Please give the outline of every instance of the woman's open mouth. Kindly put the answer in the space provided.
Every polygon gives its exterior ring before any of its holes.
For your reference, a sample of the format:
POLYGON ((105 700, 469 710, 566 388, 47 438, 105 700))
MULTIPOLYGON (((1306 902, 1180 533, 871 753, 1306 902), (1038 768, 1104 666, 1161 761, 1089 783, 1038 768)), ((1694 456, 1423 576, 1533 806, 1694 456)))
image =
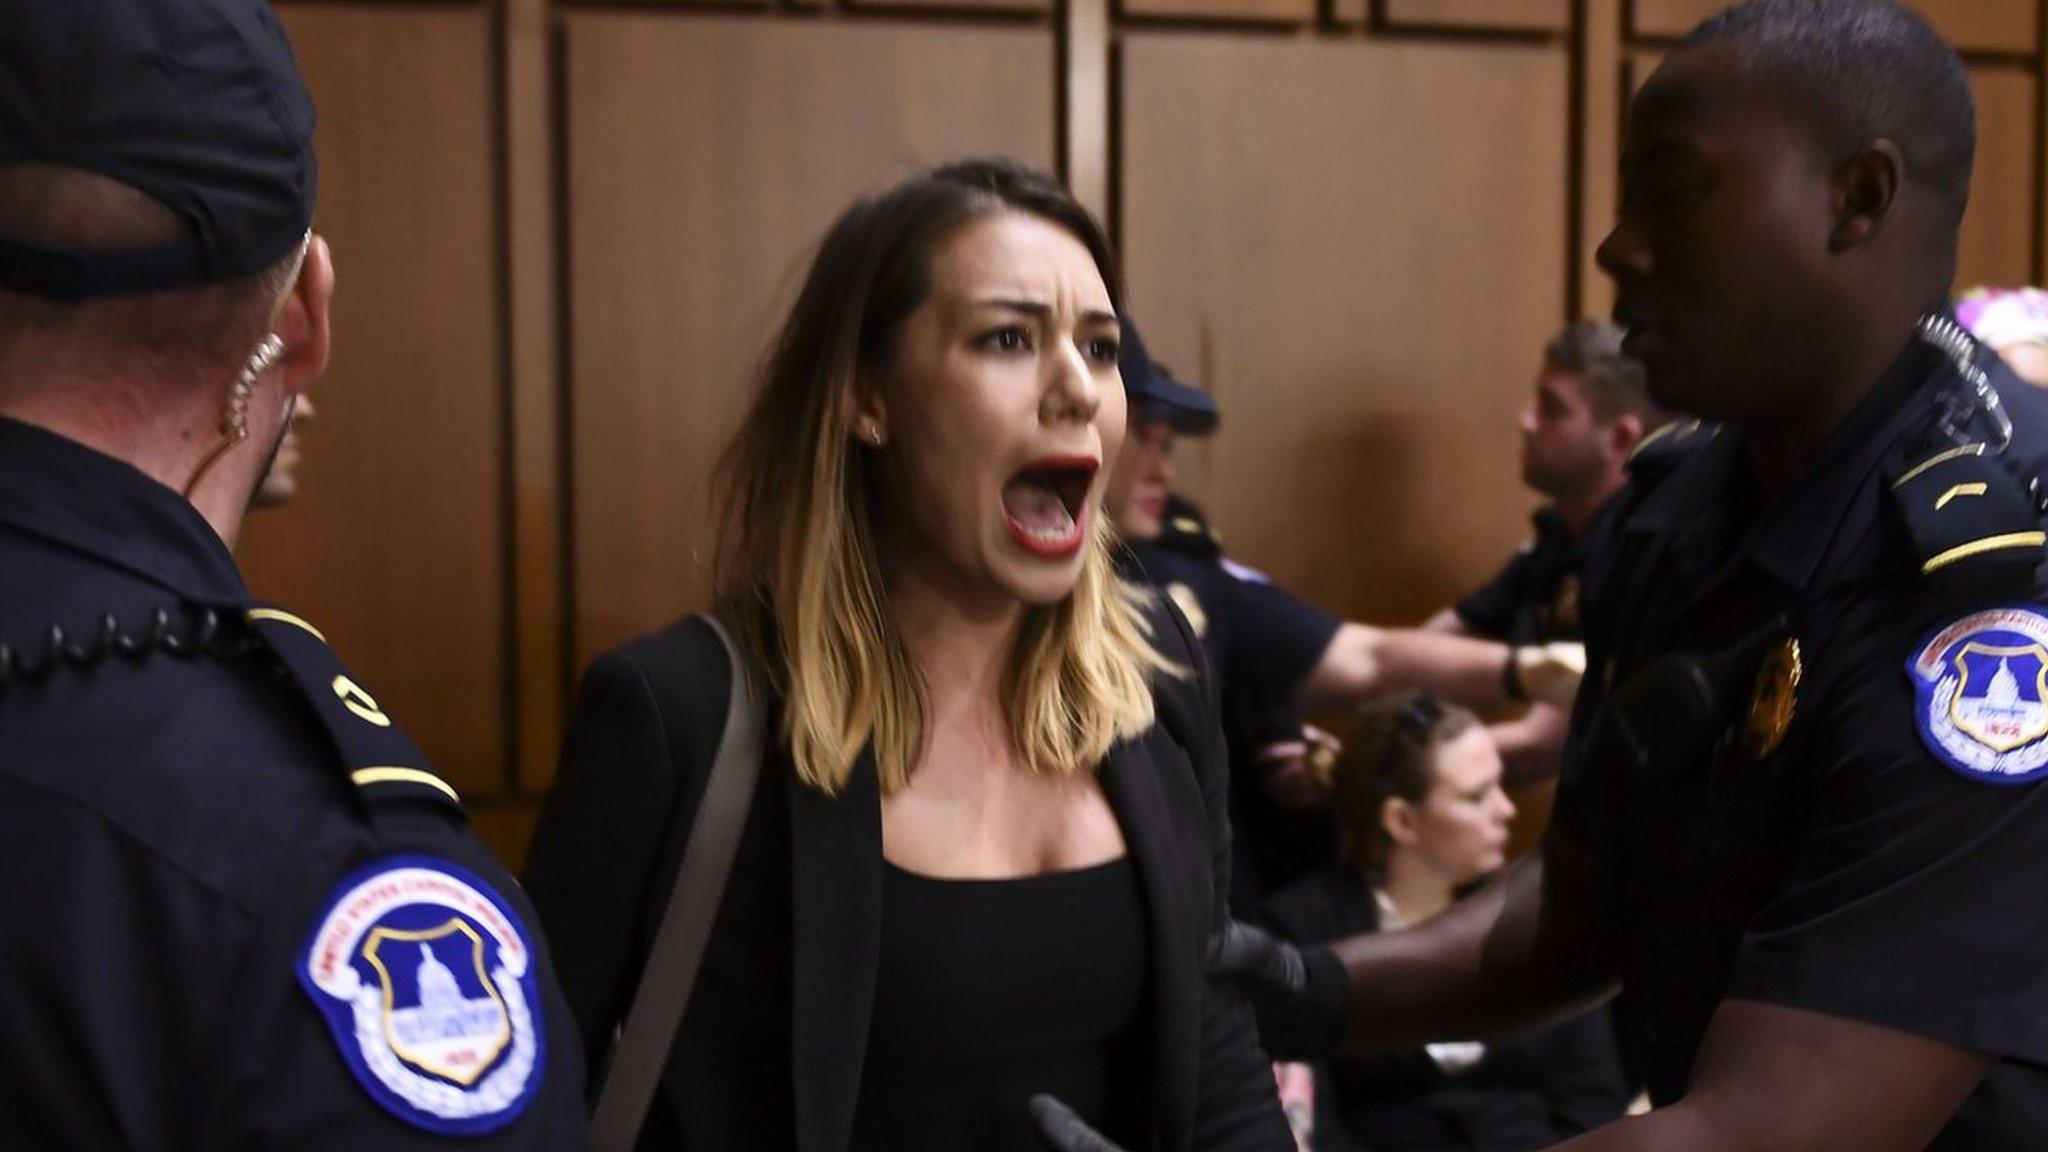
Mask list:
POLYGON ((1086 540, 1085 511, 1086 497, 1100 463, 1092 457, 1064 456, 1039 459, 1017 473, 1003 488, 1002 499, 1006 522, 1012 538, 1032 555, 1059 560, 1074 555, 1086 540))

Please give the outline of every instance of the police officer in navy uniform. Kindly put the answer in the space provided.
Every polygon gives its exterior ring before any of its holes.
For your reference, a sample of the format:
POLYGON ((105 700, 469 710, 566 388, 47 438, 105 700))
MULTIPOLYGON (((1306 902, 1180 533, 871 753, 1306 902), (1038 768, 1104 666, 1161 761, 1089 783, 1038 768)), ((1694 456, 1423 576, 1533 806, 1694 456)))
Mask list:
POLYGON ((1519 417, 1522 480, 1547 501, 1532 517, 1533 537, 1492 577, 1431 623, 1516 644, 1581 640, 1582 573, 1588 541, 1626 482, 1626 468, 1639 449, 1652 449, 1669 434, 1666 415, 1648 398, 1642 366, 1621 351, 1622 329, 1611 322, 1588 320, 1570 325, 1549 342, 1530 399, 1519 417))
POLYGON ((1206 436, 1219 426, 1219 410, 1206 392, 1175 380, 1152 361, 1134 322, 1127 315, 1123 320, 1118 364, 1130 404, 1129 432, 1105 494, 1105 510, 1126 541, 1125 574, 1156 587, 1180 608, 1200 641, 1217 678, 1232 769, 1233 907, 1248 915, 1272 888, 1335 859, 1336 833, 1327 808, 1306 778, 1305 758, 1321 752, 1327 738, 1304 727, 1298 709, 1298 692, 1340 631, 1340 621, 1289 594, 1262 573, 1229 559, 1197 506, 1171 490, 1168 457, 1175 436, 1206 436))
POLYGON ((1262 573, 1228 558, 1198 508, 1173 490, 1172 449, 1178 436, 1207 436, 1219 426, 1219 410, 1206 392, 1175 380, 1151 358, 1132 320, 1125 316, 1118 363, 1130 402, 1129 431, 1105 492, 1105 511, 1129 547, 1126 571, 1160 588, 1184 612, 1202 642, 1219 681, 1232 760, 1237 842, 1234 904, 1243 914, 1255 910, 1264 893, 1298 876, 1335 863, 1335 830, 1314 776, 1335 760, 1335 740, 1301 723, 1300 712, 1346 710, 1419 681, 1478 707, 1503 703, 1511 683, 1567 699, 1576 686, 1577 667, 1538 643, 1516 648, 1494 640, 1449 634, 1448 630, 1388 629, 1339 620, 1293 596, 1262 573), (1516 677, 1503 677, 1504 665, 1518 668, 1516 677))
POLYGON ((574 1149, 584 1146, 579 1046, 525 898, 466 826, 462 809, 374 694, 332 655, 312 622, 250 598, 229 549, 298 395, 325 369, 333 270, 325 243, 309 232, 314 200, 313 112, 277 18, 257 0, 76 0, 12 6, 0 27, 0 669, 0 1141, 7 1149, 574 1149))
MULTIPOLYGON (((1627 476, 1669 456, 1692 422, 1677 424, 1648 395, 1642 364, 1622 352, 1622 329, 1611 321, 1585 320, 1567 326, 1547 344, 1527 402, 1517 420, 1522 481, 1546 501, 1532 516, 1533 536, 1493 577, 1426 621, 1420 629, 1493 639, 1520 651, 1580 644, 1589 543, 1602 534, 1618 507, 1627 476)), ((1553 778, 1567 734, 1570 701, 1538 698, 1523 712, 1488 726, 1503 757, 1510 786, 1553 778)), ((1409 676, 1388 675, 1388 689, 1447 693, 1471 705, 1485 705, 1431 667, 1422 667, 1409 676)), ((1511 700, 1530 701, 1519 658, 1500 661, 1502 695, 1511 700)), ((1387 629, 1379 637, 1383 650, 1418 642, 1413 630, 1387 629)))
POLYGON ((1682 463, 1632 495, 1611 543, 1612 567, 1587 616, 1591 667, 1545 852, 1453 911, 1410 933, 1295 953, 1233 931, 1217 966, 1260 992, 1276 1045, 1391 1044, 1490 1032, 1620 988, 1621 1032, 1658 1109, 1566 1144, 1575 1152, 1767 1148, 2000 1152, 2041 1147, 2048 1111, 2048 684, 2042 498, 2048 419, 2041 397, 1963 334, 1945 308, 1974 151, 1975 114, 1962 63, 1921 18, 1892 0, 1755 0, 1711 19, 1676 45, 1635 99, 1625 138, 1621 215, 1598 255, 1618 286, 1616 310, 1660 400, 1725 424, 1682 463))

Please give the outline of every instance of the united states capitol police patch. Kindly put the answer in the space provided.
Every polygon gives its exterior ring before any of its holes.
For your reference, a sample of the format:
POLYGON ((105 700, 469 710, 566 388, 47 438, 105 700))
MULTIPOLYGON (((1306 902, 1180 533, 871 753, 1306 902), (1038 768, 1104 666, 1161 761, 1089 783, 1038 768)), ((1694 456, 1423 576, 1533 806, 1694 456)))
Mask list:
POLYGON ((528 937, 516 914, 483 879, 449 861, 427 856, 393 856, 358 870, 338 883, 298 963, 299 981, 326 1018, 345 1062, 366 1091, 390 1113, 419 1128, 450 1137, 488 1134, 514 1121, 530 1103, 544 1070, 541 1001, 528 937))
POLYGON ((1906 667, 1916 691, 1916 721, 1924 743, 1937 758, 1964 777, 1996 784, 2022 784, 2048 775, 2048 615, 2035 606, 2015 605, 1970 613, 1936 630, 1925 639, 1906 667))

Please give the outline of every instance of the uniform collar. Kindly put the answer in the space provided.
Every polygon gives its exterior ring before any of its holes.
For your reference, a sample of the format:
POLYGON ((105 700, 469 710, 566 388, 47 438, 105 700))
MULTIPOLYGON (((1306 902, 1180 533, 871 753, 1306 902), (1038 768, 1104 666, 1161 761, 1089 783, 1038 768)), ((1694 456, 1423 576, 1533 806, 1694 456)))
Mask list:
POLYGON ((128 464, 45 429, 0 416, 0 521, 32 535, 43 537, 132 572, 193 602, 243 604, 250 598, 230 552, 212 527, 186 499, 128 464))
POLYGON ((1868 482, 1905 428, 1923 416, 1930 382, 1943 362, 1940 352, 1916 338, 1896 357, 1879 381, 1824 442, 1805 474, 1743 529, 1731 521, 1751 482, 1744 435, 1734 429, 1716 437, 1647 497, 1626 522, 1624 532, 1668 536, 1677 561, 1697 579, 1731 562, 1748 562, 1791 589, 1808 587, 1833 541, 1860 531, 1876 511, 1868 482), (1728 548, 1727 533, 1741 529, 1740 542, 1728 548))
POLYGON ((1554 505, 1545 505, 1534 512, 1531 519, 1536 538, 1540 543, 1568 545, 1576 543, 1576 536, 1566 521, 1562 512, 1554 505))

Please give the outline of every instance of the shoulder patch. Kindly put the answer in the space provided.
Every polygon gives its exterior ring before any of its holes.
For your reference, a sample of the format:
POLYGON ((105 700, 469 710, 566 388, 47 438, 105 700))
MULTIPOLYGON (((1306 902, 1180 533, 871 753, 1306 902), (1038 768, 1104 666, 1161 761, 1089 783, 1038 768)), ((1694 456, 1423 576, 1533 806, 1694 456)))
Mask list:
POLYGON ((2048 613, 2033 605, 2013 605, 1969 613, 1931 632, 1908 661, 1907 671, 1916 692, 1915 720, 1925 746, 1943 763, 1966 778, 1997 784, 2023 784, 2048 776, 2048 613))
POLYGON ((328 1021, 340 1054, 362 1087, 387 1111, 415 1127, 446 1136, 480 1136, 517 1120, 529 1105, 545 1069, 540 998, 528 935, 517 915, 484 879, 448 861, 426 855, 385 857, 338 882, 297 964, 301 985, 328 1021))
POLYGON ((1273 583, 1272 579, 1261 571, 1223 556, 1218 562, 1226 573, 1238 582, 1264 585, 1273 583))

